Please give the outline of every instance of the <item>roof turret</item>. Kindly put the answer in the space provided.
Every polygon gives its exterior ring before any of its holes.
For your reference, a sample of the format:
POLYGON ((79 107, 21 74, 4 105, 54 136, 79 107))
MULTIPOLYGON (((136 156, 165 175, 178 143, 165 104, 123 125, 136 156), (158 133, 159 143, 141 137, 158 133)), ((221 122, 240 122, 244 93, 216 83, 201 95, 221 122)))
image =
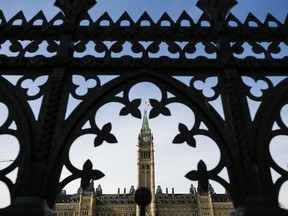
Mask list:
POLYGON ((132 185, 129 191, 129 194, 134 194, 135 190, 134 186, 132 185))
POLYGON ((162 194, 163 193, 162 190, 161 186, 159 184, 156 191, 156 194, 162 194))
POLYGON ((96 189, 96 195, 102 195, 102 189, 100 183, 96 189))
POLYGON ((189 190, 190 195, 191 194, 196 194, 196 189, 193 185, 192 183, 189 190))

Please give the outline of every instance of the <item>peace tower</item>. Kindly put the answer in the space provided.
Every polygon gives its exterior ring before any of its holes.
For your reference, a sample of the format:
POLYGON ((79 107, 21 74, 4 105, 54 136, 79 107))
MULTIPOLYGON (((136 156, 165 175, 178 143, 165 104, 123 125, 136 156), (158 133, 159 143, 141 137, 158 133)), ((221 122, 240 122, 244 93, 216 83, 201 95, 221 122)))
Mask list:
MULTIPOLYGON (((138 187, 144 186, 145 187, 149 188, 152 193, 152 198, 151 203, 147 208, 147 214, 150 216, 155 216, 155 180, 154 157, 154 152, 153 135, 149 126, 148 118, 147 116, 147 112, 145 109, 144 113, 142 125, 140 132, 138 136, 138 158, 137 162, 138 170, 137 169, 138 177, 138 187)), ((137 216, 140 215, 139 209, 137 207, 137 216)))

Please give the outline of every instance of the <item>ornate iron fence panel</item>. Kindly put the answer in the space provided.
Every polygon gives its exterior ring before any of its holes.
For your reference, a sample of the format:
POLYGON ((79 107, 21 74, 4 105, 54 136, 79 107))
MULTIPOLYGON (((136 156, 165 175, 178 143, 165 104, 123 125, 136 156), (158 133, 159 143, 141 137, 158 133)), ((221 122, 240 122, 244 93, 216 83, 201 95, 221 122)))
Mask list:
POLYGON ((87 160, 82 170, 75 168, 69 160, 68 151, 72 143, 79 137, 86 134, 95 134, 95 148, 104 142, 113 143, 117 142, 117 138, 111 131, 113 125, 109 123, 100 128, 95 121, 95 115, 102 106, 110 102, 116 102, 125 105, 118 115, 130 115, 141 119, 140 99, 129 100, 129 92, 135 84, 147 81, 159 87, 162 97, 161 101, 150 99, 151 106, 150 119, 161 115, 171 116, 168 105, 175 102, 183 104, 191 109, 195 116, 195 122, 191 130, 184 124, 179 123, 179 134, 174 138, 173 143, 185 143, 195 148, 195 135, 203 135, 212 138, 221 150, 221 160, 214 169, 208 171, 205 162, 200 161, 197 170, 193 170, 185 176, 190 179, 198 181, 205 188, 209 179, 217 181, 227 189, 237 210, 235 214, 252 215, 254 210, 260 215, 266 215, 267 211, 274 215, 287 215, 286 211, 278 207, 278 194, 283 183, 288 180, 288 172, 276 163, 269 149, 272 138, 282 135, 288 135, 287 120, 283 115, 288 103, 287 79, 288 61, 287 53, 288 39, 288 19, 283 23, 269 14, 263 23, 250 13, 243 23, 228 11, 237 4, 236 0, 217 1, 199 0, 197 6, 204 12, 196 23, 185 11, 175 23, 166 13, 155 23, 146 12, 135 22, 126 12, 115 23, 107 13, 95 21, 86 13, 97 1, 56 1, 55 5, 63 11, 49 21, 41 11, 29 21, 21 11, 8 21, 0 11, 0 45, 2 50, 0 57, 0 95, 1 109, 5 111, 5 117, 0 126, 1 134, 11 135, 20 142, 19 153, 12 165, 0 170, 0 180, 6 184, 11 194, 12 205, 8 208, 0 211, 4 215, 15 215, 28 209, 35 209, 35 215, 44 215, 52 207, 59 192, 67 184, 77 178, 81 178, 82 187, 86 187, 91 179, 99 179, 105 175, 100 170, 92 169, 91 161, 87 160), (223 108, 223 113, 219 113, 211 104, 216 98, 220 98, 223 108), (71 96, 81 102, 68 112, 66 107, 71 96), (18 167, 17 179, 15 185, 6 175, 18 167), (70 176, 60 181, 60 176, 63 165, 71 172, 70 176), (116 75, 110 82, 101 83, 100 75, 116 75), (218 175, 224 167, 228 170, 229 182, 218 175), (190 84, 185 84, 178 80, 176 76, 190 77, 190 84), (280 176, 274 183, 270 170, 277 172, 280 176), (248 105, 252 101, 258 104, 257 108, 252 112, 248 105), (209 95, 200 85, 210 85, 209 95), (81 80, 82 84, 73 81, 75 77, 81 80), (30 104, 37 99, 37 106, 30 104), (41 204, 47 200, 47 207, 41 204), (21 26, 14 23, 20 20, 21 26), (88 121, 89 127, 83 127, 88 121), (84 84, 84 90, 79 90, 84 84))

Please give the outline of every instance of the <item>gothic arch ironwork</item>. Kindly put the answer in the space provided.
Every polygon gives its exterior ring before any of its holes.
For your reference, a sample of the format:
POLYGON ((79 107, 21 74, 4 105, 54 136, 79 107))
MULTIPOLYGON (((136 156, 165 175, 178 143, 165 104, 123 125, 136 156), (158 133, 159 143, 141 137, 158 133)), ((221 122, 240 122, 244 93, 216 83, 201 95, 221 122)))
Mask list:
MULTIPOLYGON (((182 103, 186 102, 186 105, 191 104, 195 104, 198 110, 203 110, 197 113, 202 113, 201 116, 207 118, 205 121, 210 122, 208 128, 212 127, 216 130, 220 130, 214 125, 218 116, 217 125, 223 124, 223 119, 219 118, 218 114, 214 113, 215 117, 213 119, 210 113, 214 111, 208 108, 200 106, 204 103, 203 98, 195 93, 192 96, 191 90, 187 90, 184 86, 176 85, 177 80, 170 78, 164 78, 155 74, 153 70, 149 70, 141 69, 141 72, 133 73, 117 78, 101 87, 101 91, 97 88, 90 90, 89 94, 84 97, 87 99, 80 103, 84 106, 79 105, 66 120, 65 124, 70 126, 65 128, 65 131, 62 131, 62 136, 57 146, 63 146, 67 139, 72 140, 68 142, 68 147, 61 147, 65 149, 63 152, 67 155, 69 147, 75 139, 84 134, 83 133, 79 133, 86 121, 95 121, 95 114, 101 106, 111 102, 118 102, 123 104, 125 108, 129 107, 133 113, 131 112, 134 117, 140 118, 138 107, 141 100, 129 101, 128 94, 130 90, 133 86, 142 82, 150 82, 160 87, 164 98, 164 92, 168 91, 170 87, 175 88, 171 92, 177 96, 182 97, 181 99, 175 97, 168 102, 165 96, 166 105, 177 102, 182 103), (122 98, 117 97, 116 95, 124 90, 124 97, 122 98), (104 103, 99 103, 98 101, 102 101, 104 103), (76 116, 72 115, 76 113, 76 116), (167 88, 164 87, 166 84, 167 88)), ((101 130, 97 125, 93 123, 94 127, 95 128, 85 132, 94 133, 98 131, 100 134, 101 130)), ((225 138, 224 133, 224 126, 221 132, 221 137, 225 138)), ((58 157, 63 159, 62 151, 60 151, 58 157)), ((53 183, 49 191, 56 187, 53 183)), ((199 120, 197 124, 199 128, 200 120, 199 120)), ((64 180, 65 184, 69 182, 64 180)), ((162 105, 160 101, 158 105, 162 105)), ((70 163, 68 167, 72 167, 70 163)), ((59 172, 56 176, 60 176, 59 172)), ((129 109, 126 114, 129 114, 129 109)), ((61 165, 60 163, 55 165, 61 165)), ((100 143, 96 145, 103 144, 100 143)), ((208 135, 206 131, 206 135, 208 135)))
MULTIPOLYGON (((0 97, 1 103, 5 104, 9 111, 6 121, 2 124, 1 129, 1 134, 7 134, 16 137, 19 143, 19 152, 16 157, 12 162, 11 165, 5 168, 0 171, 0 180, 7 184, 12 200, 17 196, 17 183, 14 185, 12 181, 6 175, 11 172, 18 167, 28 167, 30 163, 31 153, 33 146, 31 127, 31 123, 30 121, 33 117, 32 113, 29 113, 29 109, 27 105, 21 96, 21 94, 17 94, 13 89, 12 85, 8 81, 1 77, 0 78, 0 97), (11 129, 12 124, 18 125, 16 129, 11 129)), ((20 168, 17 173, 17 181, 23 180, 24 173, 24 169, 20 168)))
POLYGON ((257 160, 262 160, 263 166, 259 167, 259 172, 267 172, 263 175, 268 177, 263 182, 263 187, 266 188, 266 195, 271 194, 276 199, 278 197, 281 185, 288 179, 287 172, 282 168, 277 165, 271 156, 269 149, 269 145, 271 141, 276 135, 280 135, 284 133, 288 129, 280 115, 280 112, 283 107, 288 101, 288 96, 285 90, 288 83, 287 79, 277 86, 274 91, 270 91, 268 96, 266 96, 265 101, 262 106, 259 107, 258 116, 254 118, 258 120, 255 123, 256 131, 259 131, 258 135, 256 135, 255 139, 257 155, 257 160), (276 181, 274 186, 272 179, 272 175, 270 167, 274 169, 279 173, 281 173, 281 177, 276 181), (276 121, 279 126, 279 130, 270 131, 276 121), (284 94, 279 94, 279 92, 285 92, 284 94), (266 124, 262 124, 265 119, 266 124), (267 136, 263 136, 262 134, 267 134, 267 136), (269 109, 266 109, 268 105, 269 109))
MULTIPOLYGON (((96 4, 95 0, 72 1, 66 0, 56 0, 54 4, 62 10, 48 22, 43 12, 37 13, 31 20, 27 20, 21 11, 8 21, 1 10, 0 15, 0 47, 3 51, 0 56, 0 91, 1 100, 9 110, 9 123, 15 122, 16 127, 10 132, 8 122, 0 125, 1 134, 11 133, 17 137, 20 145, 20 153, 11 165, 0 171, 0 180, 8 186, 11 194, 12 205, 5 209, 0 210, 0 214, 16 215, 26 209, 38 209, 40 215, 48 214, 60 187, 71 181, 74 177, 70 177, 59 184, 60 173, 65 160, 61 156, 67 151, 83 125, 104 104, 111 102, 120 102, 125 106, 119 113, 126 116, 129 112, 135 117, 141 117, 138 109, 139 100, 130 101, 127 95, 120 99, 115 97, 121 88, 127 94, 133 85, 140 82, 148 81, 158 86, 162 93, 172 91, 180 102, 186 105, 202 119, 206 123, 210 133, 221 152, 221 158, 218 165, 212 170, 208 170, 204 162, 199 162, 197 170, 193 170, 185 176, 192 180, 197 180, 204 186, 210 178, 219 182, 229 190, 236 208, 235 215, 250 215, 256 212, 260 215, 265 215, 269 211, 276 215, 287 215, 287 211, 278 207, 278 196, 280 188, 288 178, 288 172, 277 164, 271 154, 270 148, 271 140, 278 135, 288 135, 287 126, 280 113, 287 102, 287 77, 288 61, 287 52, 288 18, 282 22, 278 20, 269 13, 263 22, 250 13, 243 23, 229 11, 238 3, 234 0, 217 1, 207 0, 199 0, 196 5, 204 12, 196 23, 185 11, 175 21, 166 13, 155 22, 146 11, 136 22, 125 12, 116 22, 106 13, 94 21, 87 11, 96 4), (85 82, 90 79, 94 79, 96 86, 89 90, 82 98, 82 103, 69 114, 67 110, 69 94, 73 95, 77 88, 72 79, 76 75, 81 76, 85 82), (211 87, 215 93, 211 98, 195 87, 195 80, 205 84, 207 79, 216 76, 217 84, 211 87), (221 98, 223 109, 223 118, 208 103, 217 96, 221 98), (14 185, 5 175, 19 165, 18 177, 14 185), (119 77, 104 85, 101 85, 99 75, 113 75, 119 77), (226 182, 217 175, 224 166, 228 169, 230 183, 226 182), (186 86, 175 80, 175 76, 192 76, 190 83, 186 86), (37 115, 32 109, 28 101, 40 99, 37 115), (249 99, 260 104, 253 115, 249 107, 249 99), (272 180, 271 169, 281 175, 274 183, 272 180), (18 76, 15 83, 10 83, 5 76, 18 76), (275 85, 270 77, 285 77, 275 85), (32 94, 29 89, 34 86, 38 93, 32 94), (97 95, 98 99, 88 97, 97 95), (275 124, 279 127, 273 128, 275 124)), ((91 179, 101 178, 104 174, 97 170, 92 170, 91 162, 87 160, 82 170, 74 169, 75 177, 81 177, 84 188, 91 179)), ((151 118, 167 112, 168 97, 159 101, 152 101, 151 118)), ((103 137, 95 145, 100 145, 106 138, 115 143, 116 137, 110 133, 112 126, 108 124, 101 129, 95 124, 94 130, 103 137)), ((185 141, 193 147, 193 142, 188 129, 183 123, 179 128, 179 134, 175 137, 174 142, 185 141)))

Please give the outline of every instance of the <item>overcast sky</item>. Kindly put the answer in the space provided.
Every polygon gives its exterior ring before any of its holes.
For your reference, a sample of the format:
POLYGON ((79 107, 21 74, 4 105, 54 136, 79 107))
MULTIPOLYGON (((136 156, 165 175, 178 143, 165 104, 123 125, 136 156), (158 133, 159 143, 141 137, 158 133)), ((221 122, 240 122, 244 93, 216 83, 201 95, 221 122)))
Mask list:
MULTIPOLYGON (((85 136, 81 137, 75 141, 71 148, 70 154, 72 163, 77 167, 82 168, 83 163, 89 158, 93 163, 94 167, 102 171, 106 176, 102 179, 96 182, 95 185, 101 184, 104 193, 116 193, 119 187, 122 193, 124 187, 129 190, 130 186, 136 184, 137 137, 141 127, 142 120, 127 116, 123 117, 118 115, 122 107, 120 104, 109 104, 109 108, 103 107, 97 114, 97 120, 100 127, 110 121, 113 126, 113 132, 117 136, 118 144, 104 144, 96 148, 93 147, 93 136, 85 136), (113 109, 114 113, 109 111, 113 109)), ((172 113, 172 117, 159 116, 158 118, 149 120, 150 126, 154 135, 155 152, 156 182, 156 187, 161 184, 163 191, 167 186, 170 192, 173 186, 176 193, 188 192, 191 182, 183 177, 189 171, 196 168, 198 161, 201 159, 205 161, 209 170, 216 166, 220 156, 218 148, 214 141, 206 137, 200 136, 196 136, 197 148, 192 148, 185 144, 177 145, 171 144, 173 139, 178 132, 178 123, 180 122, 192 127, 194 119, 194 113, 186 107, 179 105, 173 104, 168 106, 172 113)), ((96 6, 89 12, 95 19, 107 11, 114 20, 117 20, 126 10, 135 21, 141 16, 144 11, 147 11, 156 22, 165 11, 169 14, 173 20, 177 20, 180 14, 185 10, 196 22, 202 13, 195 5, 195 0, 111 0, 98 0, 96 6)), ((266 18, 268 11, 282 22, 287 15, 288 7, 287 0, 241 0, 238 4, 232 11, 236 17, 243 21, 249 12, 253 12, 261 21, 266 18)), ((54 0, 48 0, 43 1, 35 0, 0 0, 0 9, 2 9, 6 19, 10 19, 13 15, 22 9, 27 19, 31 19, 39 10, 43 10, 49 20, 60 10, 53 6, 54 0)), ((144 109, 144 102, 150 98, 154 98, 160 100, 161 95, 159 90, 155 85, 144 83, 136 86, 132 89, 130 98, 142 98, 142 112, 144 109)), ((71 183, 66 189, 70 193, 76 192, 79 185, 79 180, 75 183, 71 183)), ((282 197, 280 201, 288 207, 288 198, 287 194, 282 197)), ((212 183, 218 193, 221 193, 225 190, 215 183, 212 183)), ((13 140, 11 145, 13 149, 17 149, 17 141, 13 140)), ((272 142, 282 142, 285 149, 284 137, 272 142)), ((283 159, 280 163, 282 164, 287 155, 282 155, 283 159)), ((225 171, 223 171, 222 176, 226 176, 225 171)), ((2 106, 2 110, 5 110, 5 106, 2 106)), ((150 107, 147 107, 149 113, 150 107)), ((3 140, 7 138, 2 136, 3 140)))

